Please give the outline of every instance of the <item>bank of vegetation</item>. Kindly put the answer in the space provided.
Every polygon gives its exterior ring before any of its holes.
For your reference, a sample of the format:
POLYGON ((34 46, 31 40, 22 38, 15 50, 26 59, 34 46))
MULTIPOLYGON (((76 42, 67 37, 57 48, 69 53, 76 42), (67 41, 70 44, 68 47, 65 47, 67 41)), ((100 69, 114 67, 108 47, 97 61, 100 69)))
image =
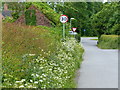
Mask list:
POLYGON ((60 25, 61 25, 59 19, 60 14, 56 12, 45 3, 21 3, 9 2, 11 3, 7 3, 9 7, 9 9, 13 11, 12 14, 13 18, 6 17, 6 18, 3 22, 3 29, 2 34, 3 32, 3 37, 2 46, 3 50, 2 54, 3 66, 2 65, 3 73, 2 84, 3 88, 75 88, 76 84, 74 80, 76 70, 79 68, 82 61, 82 55, 84 51, 80 44, 73 38, 72 37, 68 35, 68 28, 66 31, 66 38, 63 43, 62 34, 62 29, 60 25), (32 25, 32 26, 18 24, 14 23, 22 14, 25 14, 26 10, 32 5, 33 5, 39 9, 40 9, 43 14, 50 20, 51 20, 52 25, 51 27, 41 26, 36 26, 32 25))
POLYGON ((70 19, 73 18, 75 19, 71 21, 72 27, 77 27, 77 32, 80 34, 76 37, 79 41, 80 40, 79 36, 98 36, 99 38, 98 47, 107 49, 110 48, 116 49, 119 42, 118 37, 120 33, 120 25, 119 14, 120 6, 119 2, 105 3, 104 4, 100 2, 76 2, 72 3, 68 2, 65 2, 64 5, 60 3, 56 5, 55 11, 53 10, 54 8, 54 4, 49 5, 44 2, 44 3, 40 2, 32 3, 17 3, 11 2, 6 4, 10 5, 9 6, 9 9, 15 12, 12 13, 13 19, 8 19, 4 21, 3 26, 3 40, 2 45, 3 51, 2 56, 3 54, 3 78, 2 82, 4 88, 76 88, 74 80, 75 71, 79 68, 82 61, 82 55, 84 51, 80 44, 73 38, 67 38, 69 36, 67 31, 71 30, 69 26, 70 19), (13 22, 17 20, 22 14, 25 14, 26 10, 32 5, 33 5, 39 9, 40 9, 43 14, 51 21, 52 25, 51 27, 39 26, 31 26, 14 24, 13 22), (62 25, 59 20, 59 15, 64 14, 68 16, 69 18, 68 22, 66 23, 66 39, 63 43, 61 40, 62 36, 62 25), (107 34, 102 36, 101 37, 102 34, 107 34), (8 23, 8 22, 12 22, 13 23, 8 23), (116 35, 111 35, 114 34, 116 35), (108 35, 110 36, 105 36, 108 35))
POLYGON ((82 55, 84 50, 83 49, 80 45, 74 38, 68 39, 67 38, 65 42, 61 42, 61 38, 59 34, 59 29, 54 30, 55 28, 50 28, 52 29, 47 30, 47 26, 46 28, 41 26, 39 27, 33 26, 19 25, 12 23, 3 23, 3 41, 2 45, 3 51, 2 53, 3 57, 2 56, 3 64, 3 81, 2 79, 3 88, 76 88, 74 80, 75 71, 80 67, 80 63, 82 62, 82 55))
POLYGON ((102 35, 99 40, 98 47, 104 49, 118 49, 120 44, 119 36, 117 35, 102 35))

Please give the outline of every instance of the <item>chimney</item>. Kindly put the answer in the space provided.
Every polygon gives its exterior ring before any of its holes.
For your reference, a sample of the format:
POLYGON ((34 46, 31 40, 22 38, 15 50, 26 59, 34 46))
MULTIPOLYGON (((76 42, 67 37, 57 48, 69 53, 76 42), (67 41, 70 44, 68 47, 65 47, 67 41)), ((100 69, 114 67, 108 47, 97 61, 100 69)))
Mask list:
POLYGON ((4 11, 8 11, 8 5, 6 4, 4 4, 4 11))

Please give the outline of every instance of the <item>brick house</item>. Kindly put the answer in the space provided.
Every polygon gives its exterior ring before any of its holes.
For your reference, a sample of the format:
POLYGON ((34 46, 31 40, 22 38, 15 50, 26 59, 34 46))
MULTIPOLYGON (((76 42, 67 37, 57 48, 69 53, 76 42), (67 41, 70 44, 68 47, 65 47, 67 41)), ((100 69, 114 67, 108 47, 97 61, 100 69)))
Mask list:
MULTIPOLYGON (((51 25, 50 21, 39 9, 32 5, 33 6, 31 6, 26 10, 35 10, 36 21, 36 25, 48 26, 49 28, 51 25)), ((25 15, 21 15, 15 22, 15 23, 26 24, 25 17, 25 15)))

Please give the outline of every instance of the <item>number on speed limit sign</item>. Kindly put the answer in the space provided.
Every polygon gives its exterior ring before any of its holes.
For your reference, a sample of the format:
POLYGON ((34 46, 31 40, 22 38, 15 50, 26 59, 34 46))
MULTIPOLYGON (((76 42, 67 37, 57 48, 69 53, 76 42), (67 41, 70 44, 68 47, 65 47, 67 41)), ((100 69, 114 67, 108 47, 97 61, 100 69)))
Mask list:
POLYGON ((62 23, 66 23, 68 20, 68 16, 64 15, 62 15, 60 16, 60 20, 62 23))

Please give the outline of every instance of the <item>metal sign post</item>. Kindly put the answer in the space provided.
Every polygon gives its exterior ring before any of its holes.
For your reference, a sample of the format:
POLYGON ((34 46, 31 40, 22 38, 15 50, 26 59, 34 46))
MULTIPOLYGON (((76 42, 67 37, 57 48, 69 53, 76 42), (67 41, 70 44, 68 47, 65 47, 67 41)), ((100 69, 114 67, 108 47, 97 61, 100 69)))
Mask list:
POLYGON ((65 24, 68 20, 68 17, 65 15, 61 15, 60 18, 61 23, 63 23, 63 41, 65 38, 65 24))
POLYGON ((74 18, 70 18, 70 31, 72 27, 72 20, 76 19, 74 18))
MULTIPOLYGON (((73 32, 75 33, 75 32, 77 28, 73 27, 75 28, 72 28, 73 32)), ((74 37, 75 39, 75 35, 74 33, 74 37)))
POLYGON ((65 37, 65 23, 63 23, 63 40, 65 37))

